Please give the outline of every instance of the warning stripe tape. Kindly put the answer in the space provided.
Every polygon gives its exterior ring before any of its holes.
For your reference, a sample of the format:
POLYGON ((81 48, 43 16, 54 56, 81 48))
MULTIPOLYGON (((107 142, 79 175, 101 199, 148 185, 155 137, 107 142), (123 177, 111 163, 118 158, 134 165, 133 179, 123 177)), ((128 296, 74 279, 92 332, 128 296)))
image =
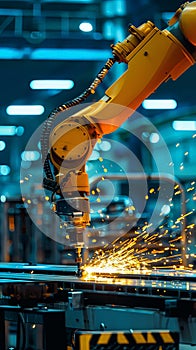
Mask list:
POLYGON ((135 331, 131 332, 127 331, 123 332, 115 331, 117 332, 109 332, 103 331, 105 332, 93 331, 77 331, 75 334, 75 350, 89 350, 97 345, 103 345, 112 346, 113 344, 117 345, 131 345, 142 344, 151 345, 155 344, 159 345, 170 344, 179 344, 179 334, 176 332, 172 332, 165 330, 159 331, 149 331, 143 332, 135 331))

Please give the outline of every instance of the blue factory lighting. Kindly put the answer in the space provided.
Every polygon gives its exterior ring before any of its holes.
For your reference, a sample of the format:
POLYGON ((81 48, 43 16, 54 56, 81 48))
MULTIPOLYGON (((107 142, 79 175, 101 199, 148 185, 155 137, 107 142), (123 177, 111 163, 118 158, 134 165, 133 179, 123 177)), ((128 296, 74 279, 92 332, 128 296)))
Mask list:
POLYGON ((30 88, 33 89, 55 89, 63 90, 72 89, 74 85, 74 82, 71 80, 34 80, 30 82, 30 88))
POLYGON ((36 49, 31 52, 27 53, 24 48, 19 50, 13 49, 6 47, 4 48, 0 48, 0 59, 16 59, 18 60, 24 57, 33 60, 61 60, 84 61, 106 61, 111 54, 111 50, 109 49, 102 50, 98 49, 68 49, 44 48, 40 48, 36 49))
POLYGON ((151 133, 149 137, 150 142, 153 143, 158 143, 160 138, 158 133, 151 133))
POLYGON ((142 102, 142 107, 145 109, 175 109, 177 107, 177 103, 176 100, 172 99, 147 99, 142 102))
POLYGON ((196 121, 192 121, 188 120, 190 121, 173 121, 172 126, 174 130, 179 131, 196 131, 196 121))
POLYGON ((7 125, 9 126, 2 125, 4 126, 0 126, 0 135, 3 136, 12 136, 16 135, 17 129, 17 127, 15 126, 7 125))
POLYGON ((6 111, 8 115, 40 115, 44 113, 44 107, 41 105, 11 105, 7 107, 6 111))
POLYGON ((165 204, 165 205, 162 206, 161 210, 161 214, 159 215, 164 215, 164 216, 168 215, 171 211, 171 207, 170 206, 165 204))
POLYGON ((10 167, 7 165, 0 165, 0 175, 5 176, 9 175, 10 171, 10 167))
POLYGON ((42 48, 38 48, 40 49, 35 49, 32 53, 30 58, 34 60, 58 60, 85 61, 90 60, 88 61, 98 60, 103 61, 107 60, 110 56, 112 52, 108 49, 109 50, 89 49, 64 49, 42 48))
POLYGON ((79 26, 79 29, 84 32, 91 32, 93 29, 93 27, 91 23, 89 22, 81 22, 79 26))
POLYGON ((6 143, 5 142, 1 140, 0 143, 0 151, 3 151, 6 147, 6 143))
POLYGON ((16 49, 12 48, 4 47, 6 48, 0 48, 0 59, 22 59, 23 57, 23 51, 21 50, 16 49))
MULTIPOLYGON (((77 3, 87 4, 91 3, 95 0, 66 0, 67 3, 76 3, 79 4, 77 3)), ((64 3, 66 1, 64 0, 58 0, 58 2, 60 2, 64 3)), ((50 2, 54 2, 54 0, 47 0, 48 4, 50 2)))
POLYGON ((100 150, 105 151, 109 151, 111 148, 111 143, 108 141, 103 141, 99 144, 98 145, 100 150))
POLYGON ((40 153, 37 151, 23 151, 21 155, 21 159, 24 161, 35 161, 39 159, 40 157, 40 153))
POLYGON ((0 198, 0 202, 5 203, 6 201, 6 196, 5 195, 1 195, 0 198))
POLYGON ((30 83, 30 88, 34 90, 40 90, 45 89, 50 90, 48 89, 61 90, 69 90, 73 88, 74 87, 74 83, 73 80, 32 80, 30 83))
POLYGON ((24 133, 24 127, 22 126, 18 126, 16 129, 16 135, 18 136, 22 136, 24 133))

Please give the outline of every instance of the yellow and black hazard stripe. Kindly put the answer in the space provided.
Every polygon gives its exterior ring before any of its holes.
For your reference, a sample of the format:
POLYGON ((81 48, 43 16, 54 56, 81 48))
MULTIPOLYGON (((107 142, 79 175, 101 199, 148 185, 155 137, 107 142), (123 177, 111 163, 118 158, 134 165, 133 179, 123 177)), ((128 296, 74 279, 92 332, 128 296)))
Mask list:
POLYGON ((113 350, 117 349, 130 350, 178 350, 179 346, 179 334, 176 332, 172 332, 165 330, 158 331, 131 331, 133 332, 125 331, 126 332, 116 331, 107 332, 105 331, 101 332, 97 331, 77 331, 75 334, 75 350, 100 350, 108 349, 113 350))

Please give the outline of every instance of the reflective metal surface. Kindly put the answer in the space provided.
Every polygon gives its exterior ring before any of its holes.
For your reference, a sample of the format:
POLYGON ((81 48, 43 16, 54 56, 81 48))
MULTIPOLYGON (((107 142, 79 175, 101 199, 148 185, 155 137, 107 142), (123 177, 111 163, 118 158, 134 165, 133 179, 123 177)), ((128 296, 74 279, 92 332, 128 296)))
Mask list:
POLYGON ((116 276, 93 276, 89 277, 85 275, 81 277, 77 277, 77 266, 72 265, 68 266, 48 265, 32 265, 13 263, 0 263, 0 278, 2 283, 25 283, 29 282, 34 283, 38 283, 45 282, 50 283, 55 282, 68 288, 92 291, 93 292, 113 292, 133 294, 156 295, 163 297, 168 295, 178 297, 182 297, 187 299, 196 298, 196 271, 174 270, 168 269, 149 272, 146 274, 135 274, 116 276))

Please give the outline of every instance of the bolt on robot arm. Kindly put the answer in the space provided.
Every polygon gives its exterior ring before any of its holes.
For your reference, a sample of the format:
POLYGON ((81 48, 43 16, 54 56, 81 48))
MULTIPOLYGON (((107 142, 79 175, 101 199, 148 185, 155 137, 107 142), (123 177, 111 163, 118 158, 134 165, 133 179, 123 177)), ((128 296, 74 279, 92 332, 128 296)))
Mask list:
POLYGON ((148 21, 137 28, 131 24, 129 28, 129 36, 112 47, 113 58, 109 59, 90 87, 79 97, 57 108, 50 116, 46 123, 42 138, 42 146, 45 174, 44 187, 53 192, 52 199, 55 212, 64 219, 71 222, 70 234, 75 235, 75 245, 78 255, 77 262, 81 261, 80 252, 83 242, 83 233, 90 220, 89 215, 90 211, 88 202, 89 186, 88 177, 85 171, 85 165, 91 154, 96 141, 104 135, 115 131, 124 121, 130 117, 131 111, 135 111, 139 107, 143 100, 153 93, 161 84, 171 78, 175 80, 191 66, 195 63, 196 57, 196 1, 187 2, 178 9, 169 23, 169 27, 162 31, 157 28, 152 22, 148 21), (115 62, 123 62, 127 64, 127 71, 107 89, 103 98, 60 122, 58 122, 59 116, 62 120, 64 111, 81 102, 94 91, 115 62), (126 107, 130 108, 128 116, 126 107))

